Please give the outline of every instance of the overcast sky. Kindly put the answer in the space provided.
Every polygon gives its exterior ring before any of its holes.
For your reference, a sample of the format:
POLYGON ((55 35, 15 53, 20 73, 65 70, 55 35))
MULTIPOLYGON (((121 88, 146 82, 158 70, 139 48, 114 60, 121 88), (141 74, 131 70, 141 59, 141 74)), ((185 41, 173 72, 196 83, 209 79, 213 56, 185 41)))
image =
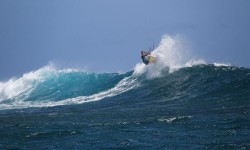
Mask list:
POLYGON ((131 71, 136 63, 140 62, 140 49, 147 49, 154 44, 158 45, 163 34, 167 34, 171 35, 180 34, 184 35, 192 44, 192 48, 196 55, 210 63, 215 62, 224 62, 239 66, 250 67, 250 0, 0 0, 0 80, 5 80, 39 68, 46 65, 51 61, 62 66, 71 67, 82 68, 92 72, 106 72, 131 71))

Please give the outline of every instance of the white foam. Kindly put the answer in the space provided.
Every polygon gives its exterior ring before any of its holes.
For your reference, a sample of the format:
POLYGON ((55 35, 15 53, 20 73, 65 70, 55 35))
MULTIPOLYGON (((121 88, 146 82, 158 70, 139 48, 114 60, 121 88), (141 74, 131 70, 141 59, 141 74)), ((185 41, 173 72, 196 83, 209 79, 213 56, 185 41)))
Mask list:
POLYGON ((143 64, 143 63, 140 63, 136 64, 136 65, 134 69, 133 76, 138 76, 146 72, 147 68, 146 65, 143 64))
POLYGON ((185 63, 184 67, 190 67, 203 64, 208 64, 204 61, 206 60, 200 59, 196 60, 191 60, 186 63, 185 63))
POLYGON ((159 118, 158 121, 161 122, 165 122, 170 123, 174 121, 182 119, 187 119, 185 118, 189 119, 193 117, 194 116, 177 116, 179 117, 165 118, 159 118))
POLYGON ((200 59, 197 60, 193 58, 193 56, 190 49, 188 45, 189 45, 185 38, 179 35, 174 36, 164 35, 159 45, 151 54, 153 56, 157 58, 157 63, 148 65, 147 66, 142 63, 139 63, 135 66, 133 75, 137 76, 147 72, 147 74, 146 74, 148 78, 152 78, 161 76, 163 73, 163 71, 168 70, 170 73, 184 67, 191 67, 195 65, 203 64, 207 63, 204 60, 200 59))
POLYGON ((228 67, 232 65, 228 63, 218 63, 216 62, 212 64, 217 67, 228 67))

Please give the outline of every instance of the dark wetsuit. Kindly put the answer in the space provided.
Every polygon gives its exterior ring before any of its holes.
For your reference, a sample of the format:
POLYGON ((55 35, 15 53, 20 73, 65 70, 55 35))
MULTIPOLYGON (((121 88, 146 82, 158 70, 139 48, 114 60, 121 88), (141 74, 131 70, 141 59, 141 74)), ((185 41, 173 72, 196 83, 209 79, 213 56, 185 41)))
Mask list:
POLYGON ((141 56, 143 63, 147 65, 149 62, 145 57, 147 56, 141 56))

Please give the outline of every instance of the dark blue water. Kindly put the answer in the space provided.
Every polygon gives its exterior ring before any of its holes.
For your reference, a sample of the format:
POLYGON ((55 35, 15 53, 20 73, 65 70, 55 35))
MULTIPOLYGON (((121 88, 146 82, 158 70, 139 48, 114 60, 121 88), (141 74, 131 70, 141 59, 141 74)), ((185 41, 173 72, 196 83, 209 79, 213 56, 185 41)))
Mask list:
POLYGON ((167 73, 160 77, 152 79, 148 79, 143 75, 134 78, 131 71, 125 74, 92 74, 76 71, 51 73, 41 80, 35 80, 31 82, 25 82, 29 87, 13 97, 7 96, 9 93, 1 91, 2 99, 0 102, 0 149, 250 149, 250 69, 229 66, 221 67, 216 67, 213 65, 200 65, 187 68, 183 68, 172 73, 167 73))

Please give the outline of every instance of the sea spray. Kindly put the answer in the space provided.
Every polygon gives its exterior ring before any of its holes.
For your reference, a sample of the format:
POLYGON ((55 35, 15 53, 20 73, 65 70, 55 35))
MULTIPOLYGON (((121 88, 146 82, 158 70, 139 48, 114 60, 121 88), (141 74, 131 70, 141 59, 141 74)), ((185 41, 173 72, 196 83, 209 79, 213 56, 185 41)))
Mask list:
POLYGON ((192 54, 188 43, 183 36, 179 35, 174 36, 164 35, 158 47, 152 51, 151 55, 155 57, 156 57, 157 61, 155 64, 144 65, 143 63, 139 63, 135 66, 133 75, 136 76, 140 75, 146 72, 146 76, 150 79, 150 78, 159 77, 163 75, 165 73, 172 73, 172 72, 184 67, 191 67, 194 65, 205 64, 206 62, 202 59, 197 59, 193 58, 193 54, 192 54))

